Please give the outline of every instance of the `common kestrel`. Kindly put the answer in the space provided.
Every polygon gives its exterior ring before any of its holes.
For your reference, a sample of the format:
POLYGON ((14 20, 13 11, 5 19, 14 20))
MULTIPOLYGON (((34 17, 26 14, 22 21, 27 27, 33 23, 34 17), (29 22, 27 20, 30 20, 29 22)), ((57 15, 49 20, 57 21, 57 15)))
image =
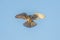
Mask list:
POLYGON ((15 16, 15 17, 19 19, 23 19, 27 21, 23 24, 23 25, 30 28, 36 26, 37 24, 33 21, 39 19, 44 19, 45 17, 45 15, 38 13, 36 13, 32 15, 27 15, 27 13, 21 13, 15 16))

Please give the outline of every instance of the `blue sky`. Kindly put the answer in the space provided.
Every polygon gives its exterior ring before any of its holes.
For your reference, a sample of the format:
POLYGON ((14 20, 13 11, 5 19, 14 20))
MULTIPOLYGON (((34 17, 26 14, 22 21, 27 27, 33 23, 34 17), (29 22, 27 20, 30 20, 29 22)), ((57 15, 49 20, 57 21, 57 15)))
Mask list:
POLYGON ((59 39, 60 35, 60 28, 59 30, 60 26, 60 0, 0 0, 0 40, 59 40, 60 38, 59 39), (21 19, 17 19, 16 20, 15 15, 21 13, 22 12, 26 12, 28 14, 34 14, 35 12, 39 12, 45 14, 46 16, 46 18, 42 20, 38 20, 36 21, 38 25, 35 27, 31 28, 27 28, 23 26, 23 24, 25 21, 21 19))

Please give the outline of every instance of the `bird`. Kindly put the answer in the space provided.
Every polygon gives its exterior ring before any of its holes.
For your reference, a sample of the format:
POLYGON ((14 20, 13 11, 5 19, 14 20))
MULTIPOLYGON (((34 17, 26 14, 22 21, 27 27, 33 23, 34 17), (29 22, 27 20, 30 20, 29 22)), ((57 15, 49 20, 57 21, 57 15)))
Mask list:
POLYGON ((27 13, 23 12, 24 13, 17 14, 15 17, 15 18, 22 19, 26 20, 26 22, 22 24, 26 27, 31 28, 37 25, 36 21, 35 23, 34 20, 43 19, 45 18, 45 15, 37 12, 37 13, 32 14, 34 15, 28 15, 27 13))

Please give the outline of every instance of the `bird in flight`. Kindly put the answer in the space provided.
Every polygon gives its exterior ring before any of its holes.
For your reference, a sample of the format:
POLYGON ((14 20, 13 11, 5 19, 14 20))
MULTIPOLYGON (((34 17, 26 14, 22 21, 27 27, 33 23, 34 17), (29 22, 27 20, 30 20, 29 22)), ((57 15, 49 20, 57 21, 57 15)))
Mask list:
POLYGON ((36 26, 37 24, 33 21, 35 20, 42 19, 46 18, 44 17, 46 16, 40 13, 36 13, 32 15, 27 15, 27 13, 21 13, 17 15, 16 14, 15 18, 22 19, 26 20, 26 21, 23 25, 30 28, 36 26))

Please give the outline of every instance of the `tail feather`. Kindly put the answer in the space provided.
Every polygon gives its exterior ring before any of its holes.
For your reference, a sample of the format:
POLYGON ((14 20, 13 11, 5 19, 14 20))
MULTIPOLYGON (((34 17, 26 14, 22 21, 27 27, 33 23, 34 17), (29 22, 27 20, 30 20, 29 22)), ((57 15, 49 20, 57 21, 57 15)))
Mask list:
POLYGON ((28 22, 28 21, 23 24, 23 25, 30 28, 35 26, 38 25, 34 22, 28 22))

